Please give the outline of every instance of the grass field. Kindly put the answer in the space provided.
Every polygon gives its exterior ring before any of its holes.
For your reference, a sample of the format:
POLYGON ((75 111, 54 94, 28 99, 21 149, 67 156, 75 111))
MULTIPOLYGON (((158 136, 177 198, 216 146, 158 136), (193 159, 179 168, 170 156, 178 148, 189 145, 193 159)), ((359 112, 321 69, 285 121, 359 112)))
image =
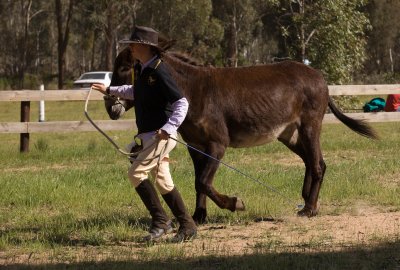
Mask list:
MULTIPOLYGON (((126 177, 129 162, 115 151, 109 143, 97 132, 76 133, 43 133, 31 134, 31 148, 28 154, 19 154, 19 134, 0 134, 0 267, 39 269, 132 269, 206 269, 255 269, 267 267, 274 269, 355 269, 359 266, 365 269, 398 269, 400 265, 400 239, 400 222, 393 225, 399 231, 394 238, 392 234, 369 235, 367 242, 359 241, 359 235, 354 235, 354 241, 338 243, 333 247, 326 246, 326 233, 310 240, 304 249, 283 244, 280 234, 272 234, 268 229, 259 233, 265 237, 238 254, 227 247, 211 244, 213 236, 207 233, 217 228, 219 234, 229 235, 235 227, 238 231, 256 225, 256 220, 286 221, 295 216, 297 204, 302 204, 301 191, 304 167, 300 159, 279 143, 273 143, 260 147, 245 149, 229 149, 224 158, 225 162, 257 178, 278 190, 283 196, 270 191, 264 187, 224 167, 220 168, 215 179, 215 187, 224 194, 238 195, 245 201, 247 211, 238 213, 221 210, 209 201, 209 223, 207 232, 200 230, 199 237, 193 243, 176 245, 164 243, 148 246, 138 242, 151 220, 126 177)), ((400 123, 381 123, 373 125, 382 138, 378 141, 372 141, 359 136, 340 124, 324 125, 322 137, 324 156, 328 167, 320 196, 320 217, 300 221, 306 223, 319 218, 353 214, 355 204, 362 204, 386 213, 398 213, 400 209, 400 190, 399 143, 400 123)), ((179 145, 171 154, 171 168, 175 183, 180 190, 189 209, 193 212, 195 204, 194 177, 190 158, 185 148, 179 145)), ((46 120, 84 120, 82 102, 47 102, 46 107, 46 120)), ((0 122, 19 121, 19 108, 17 103, 3 103, 0 112, 0 122)), ((91 104, 90 112, 94 119, 108 119, 100 102, 91 104)), ((109 132, 122 145, 128 144, 134 135, 127 132, 109 132)), ((32 104, 31 122, 37 119, 37 104, 32 104)), ((236 240, 243 241, 243 237, 236 240)))

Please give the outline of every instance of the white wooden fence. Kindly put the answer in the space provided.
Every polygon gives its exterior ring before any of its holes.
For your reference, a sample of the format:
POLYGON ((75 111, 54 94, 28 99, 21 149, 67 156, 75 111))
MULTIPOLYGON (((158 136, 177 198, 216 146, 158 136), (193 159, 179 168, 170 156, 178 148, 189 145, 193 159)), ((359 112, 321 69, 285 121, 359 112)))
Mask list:
MULTIPOLYGON (((0 102, 21 102, 21 122, 0 122, 0 133, 21 133, 20 151, 25 152, 29 150, 29 133, 46 132, 70 132, 95 131, 95 128, 87 121, 63 121, 41 122, 30 122, 30 101, 82 101, 86 99, 88 92, 87 90, 48 90, 44 91, 32 90, 20 90, 18 91, 0 91, 0 102)), ((400 94, 400 84, 393 84, 389 85, 341 85, 329 86, 329 91, 330 95, 363 95, 380 96, 390 94, 400 94)), ((359 119, 363 119, 369 122, 383 122, 400 121, 400 113, 390 112, 380 112, 376 113, 345 113, 353 118, 359 119)), ((103 130, 131 130, 135 129, 134 121, 130 120, 98 120, 94 122, 103 130)), ((339 122, 332 114, 326 114, 323 123, 334 123, 339 122)), ((102 94, 94 91, 91 96, 91 100, 103 100, 102 94)))

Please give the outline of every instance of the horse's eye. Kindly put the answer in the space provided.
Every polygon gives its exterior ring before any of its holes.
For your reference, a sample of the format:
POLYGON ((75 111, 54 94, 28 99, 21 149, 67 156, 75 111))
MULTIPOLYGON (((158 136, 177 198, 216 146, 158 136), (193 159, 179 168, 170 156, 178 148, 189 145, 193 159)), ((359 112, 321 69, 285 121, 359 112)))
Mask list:
POLYGON ((127 72, 131 69, 130 68, 125 66, 123 67, 122 67, 119 69, 121 73, 122 72, 127 72))

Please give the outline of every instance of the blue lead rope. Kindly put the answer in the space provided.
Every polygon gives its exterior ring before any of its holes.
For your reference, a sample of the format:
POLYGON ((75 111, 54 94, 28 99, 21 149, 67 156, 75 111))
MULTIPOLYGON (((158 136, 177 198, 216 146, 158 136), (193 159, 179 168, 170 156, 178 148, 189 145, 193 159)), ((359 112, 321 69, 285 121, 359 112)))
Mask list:
POLYGON ((214 160, 230 169, 251 180, 265 187, 274 193, 278 194, 280 196, 285 199, 288 203, 296 205, 296 209, 301 209, 305 205, 301 204, 298 204, 294 201, 286 196, 274 187, 271 186, 263 182, 259 179, 251 176, 224 162, 192 146, 184 142, 180 141, 177 139, 170 137, 173 140, 191 149, 196 151, 209 158, 214 160))

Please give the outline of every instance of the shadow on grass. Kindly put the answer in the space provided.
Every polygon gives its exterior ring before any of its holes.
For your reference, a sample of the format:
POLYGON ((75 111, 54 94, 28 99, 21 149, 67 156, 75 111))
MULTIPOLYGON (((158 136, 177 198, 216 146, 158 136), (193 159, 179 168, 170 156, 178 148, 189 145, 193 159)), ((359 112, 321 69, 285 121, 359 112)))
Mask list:
POLYGON ((34 270, 45 269, 49 270, 68 269, 116 269, 120 270, 131 269, 139 270, 140 269, 152 270, 169 269, 194 269, 198 270, 207 269, 307 269, 400 269, 400 241, 386 243, 370 248, 365 248, 361 246, 357 246, 349 248, 344 247, 342 251, 337 251, 277 252, 261 252, 254 254, 246 254, 242 256, 206 256, 177 260, 176 259, 164 260, 139 261, 135 260, 105 261, 94 262, 43 264, 36 265, 18 264, 4 266, 0 267, 2 269, 29 269, 34 270))

